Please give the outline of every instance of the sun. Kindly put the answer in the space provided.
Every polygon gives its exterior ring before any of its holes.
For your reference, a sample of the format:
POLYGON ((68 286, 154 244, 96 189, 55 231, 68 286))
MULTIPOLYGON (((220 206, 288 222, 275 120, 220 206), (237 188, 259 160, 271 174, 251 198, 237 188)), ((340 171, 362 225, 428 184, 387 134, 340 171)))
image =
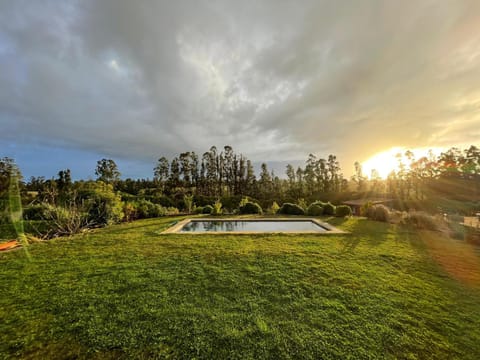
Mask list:
POLYGON ((409 150, 413 153, 414 159, 419 159, 424 156, 428 157, 430 153, 437 156, 446 149, 440 147, 428 148, 418 148, 410 149, 403 147, 393 147, 392 149, 377 153, 362 163, 363 174, 366 176, 371 177, 373 170, 376 170, 381 178, 386 179, 391 172, 399 170, 399 161, 398 154, 401 154, 400 160, 406 165, 407 169, 410 162, 405 155, 406 151, 409 150))

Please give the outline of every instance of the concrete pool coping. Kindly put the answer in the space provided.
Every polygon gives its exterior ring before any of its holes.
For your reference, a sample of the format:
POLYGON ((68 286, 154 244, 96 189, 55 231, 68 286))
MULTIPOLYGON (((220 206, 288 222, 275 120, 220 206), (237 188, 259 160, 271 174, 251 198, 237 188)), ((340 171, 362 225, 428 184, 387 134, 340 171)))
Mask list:
POLYGON ((283 217, 279 218, 274 218, 196 218, 191 218, 182 220, 163 231, 159 234, 189 234, 193 235, 210 234, 208 235, 217 234, 295 234, 315 234, 319 235, 338 234, 344 234, 349 233, 335 227, 330 224, 314 218, 289 218, 283 217), (197 232, 189 231, 181 232, 180 230, 187 224, 191 222, 203 222, 201 221, 220 222, 234 221, 239 222, 245 221, 252 222, 263 222, 267 221, 280 222, 301 222, 310 221, 327 230, 322 232, 309 230, 303 231, 293 230, 295 231, 205 231, 197 232))

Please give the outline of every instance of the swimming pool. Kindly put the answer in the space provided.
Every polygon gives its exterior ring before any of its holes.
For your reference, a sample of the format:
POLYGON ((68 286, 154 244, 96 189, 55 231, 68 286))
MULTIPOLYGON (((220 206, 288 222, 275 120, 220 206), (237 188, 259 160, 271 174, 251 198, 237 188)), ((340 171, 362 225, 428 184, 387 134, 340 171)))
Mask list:
POLYGON ((189 233, 193 234, 200 233, 313 233, 342 232, 326 223, 321 222, 315 219, 304 218, 302 219, 284 219, 286 218, 276 219, 212 219, 186 219, 166 230, 165 233, 189 233))

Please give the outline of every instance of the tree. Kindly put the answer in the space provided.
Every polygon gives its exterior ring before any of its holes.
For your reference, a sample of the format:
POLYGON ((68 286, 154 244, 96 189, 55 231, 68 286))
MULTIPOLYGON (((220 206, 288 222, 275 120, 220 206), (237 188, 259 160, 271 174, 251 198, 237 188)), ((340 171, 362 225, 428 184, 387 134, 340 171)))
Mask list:
POLYGON ((58 179, 56 180, 57 184, 57 187, 59 191, 64 192, 68 191, 71 188, 72 184, 71 173, 70 169, 67 169, 59 171, 58 175, 58 179))
POLYGON ((175 157, 171 162, 170 167, 170 173, 169 182, 171 187, 174 188, 178 187, 180 184, 180 167, 178 158, 175 157))
POLYGON ((268 170, 266 162, 261 164, 261 169, 258 182, 260 193, 259 195, 265 198, 270 198, 273 188, 273 180, 271 175, 268 170))
POLYGON ((154 180, 160 182, 158 183, 162 184, 168 179, 169 173, 169 164, 168 160, 164 157, 160 157, 162 158, 158 159, 157 165, 154 169, 154 180))
POLYGON ((352 181, 354 181, 357 185, 357 191, 361 191, 365 190, 365 182, 366 178, 363 174, 362 166, 357 160, 354 164, 355 169, 355 173, 352 177, 352 181))
POLYGON ((22 177, 21 173, 18 167, 13 159, 8 157, 0 158, 0 202, 3 198, 6 202, 8 198, 8 189, 10 184, 10 180, 13 176, 21 182, 22 177))
POLYGON ((120 178, 121 173, 120 173, 116 164, 113 159, 104 159, 97 161, 97 166, 95 172, 98 181, 102 181, 106 183, 112 183, 117 182, 120 178))

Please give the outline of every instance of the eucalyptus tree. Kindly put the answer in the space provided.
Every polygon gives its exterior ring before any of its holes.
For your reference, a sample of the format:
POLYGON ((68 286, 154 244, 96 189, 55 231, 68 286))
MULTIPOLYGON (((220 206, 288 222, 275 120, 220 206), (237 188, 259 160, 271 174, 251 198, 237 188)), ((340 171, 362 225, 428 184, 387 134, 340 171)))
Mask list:
POLYGON ((179 159, 176 157, 171 161, 170 166, 170 171, 169 178, 168 183, 169 181, 170 188, 174 189, 180 186, 180 168, 179 159))
POLYGON ((120 178, 121 174, 118 169, 117 165, 114 160, 110 159, 103 159, 97 161, 97 166, 95 172, 98 181, 102 181, 106 183, 112 183, 117 182, 120 178))
POLYGON ((154 181, 155 181, 163 185, 168 179, 169 175, 169 162, 167 158, 165 157, 161 157, 160 159, 159 157, 157 164, 154 169, 154 181))

